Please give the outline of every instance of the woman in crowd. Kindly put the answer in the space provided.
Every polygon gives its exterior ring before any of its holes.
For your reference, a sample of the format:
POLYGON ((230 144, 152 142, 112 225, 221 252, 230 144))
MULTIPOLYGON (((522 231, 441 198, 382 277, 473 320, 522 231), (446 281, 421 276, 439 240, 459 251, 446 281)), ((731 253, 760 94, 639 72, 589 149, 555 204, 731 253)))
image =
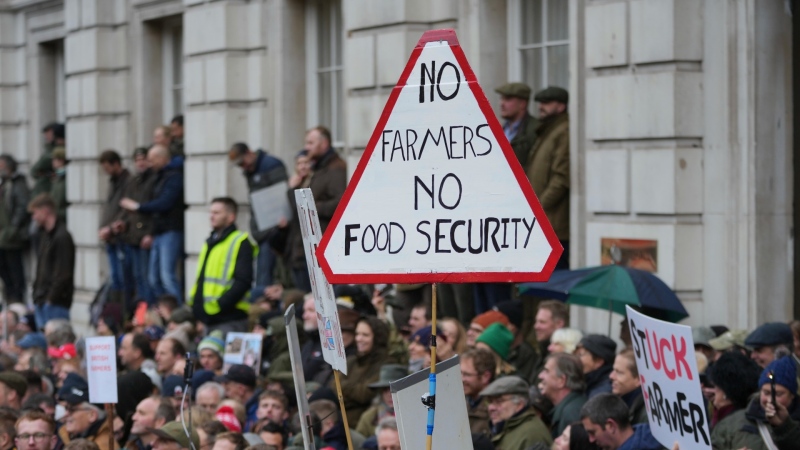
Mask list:
POLYGON ((446 336, 447 340, 456 354, 462 354, 467 350, 466 337, 466 331, 461 323, 456 318, 447 317, 439 321, 440 328, 443 336, 446 336))
MULTIPOLYGON (((374 394, 368 384, 378 381, 381 367, 385 364, 398 361, 389 361, 388 350, 388 344, 389 330, 387 325, 376 317, 369 316, 360 318, 356 326, 355 340, 357 349, 357 355, 348 357, 347 376, 342 378, 341 387, 349 424, 355 425, 364 411, 371 405, 374 394)), ((335 385, 332 381, 330 388, 335 389, 335 385)))
POLYGON ((734 426, 734 420, 728 418, 738 411, 743 410, 747 407, 749 397, 758 390, 758 381, 761 371, 760 367, 751 359, 737 352, 727 352, 720 357, 716 363, 709 368, 708 374, 708 380, 713 387, 713 396, 711 400, 714 408, 710 423, 713 435, 724 435, 732 433, 729 427, 734 426))
POLYGON ((590 442, 589 436, 581 422, 576 422, 565 428, 563 432, 555 441, 552 447, 552 450, 599 450, 599 447, 595 444, 590 442))
POLYGON ((770 363, 763 371, 758 381, 759 394, 753 397, 746 409, 741 409, 729 415, 718 424, 712 433, 712 446, 714 450, 737 450, 743 448, 751 450, 764 450, 778 448, 797 448, 797 442, 787 442, 787 434, 776 433, 769 421, 775 414, 776 408, 770 408, 772 415, 768 417, 765 412, 765 408, 772 402, 772 384, 770 380, 770 373, 774 381, 774 398, 779 410, 784 411, 786 417, 796 421, 800 418, 800 406, 796 394, 798 387, 796 365, 791 357, 784 357, 770 363))

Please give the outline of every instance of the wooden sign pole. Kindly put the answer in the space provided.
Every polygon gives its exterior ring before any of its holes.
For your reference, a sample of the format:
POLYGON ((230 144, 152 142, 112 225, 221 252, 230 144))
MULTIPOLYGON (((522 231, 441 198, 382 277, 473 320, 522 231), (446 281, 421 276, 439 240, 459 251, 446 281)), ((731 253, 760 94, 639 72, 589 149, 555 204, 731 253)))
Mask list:
POLYGON ((348 420, 345 407, 342 391, 340 379, 340 373, 338 370, 334 370, 335 383, 336 385, 338 398, 340 404, 341 414, 345 431, 348 447, 349 450, 353 450, 353 448, 348 420))
MULTIPOLYGON (((436 342, 437 332, 437 283, 432 283, 431 330, 431 338, 430 347, 431 355, 430 382, 431 386, 430 391, 430 395, 435 399, 436 373, 436 350, 437 346, 436 342)), ((427 439, 426 444, 427 450, 432 450, 432 440, 435 411, 435 402, 434 405, 430 406, 428 412, 427 439)))

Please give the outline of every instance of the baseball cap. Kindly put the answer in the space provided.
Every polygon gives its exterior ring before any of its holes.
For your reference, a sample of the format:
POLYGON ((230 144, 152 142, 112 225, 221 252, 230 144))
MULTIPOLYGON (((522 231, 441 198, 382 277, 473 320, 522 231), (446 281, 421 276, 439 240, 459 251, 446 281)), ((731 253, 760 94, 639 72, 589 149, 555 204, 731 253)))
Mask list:
POLYGON ((58 398, 72 405, 77 405, 89 401, 89 388, 85 379, 73 372, 67 375, 62 386, 58 392, 58 398))
POLYGON ((251 367, 241 364, 234 364, 228 369, 227 373, 216 378, 216 381, 223 383, 228 382, 234 382, 242 384, 249 387, 256 387, 256 375, 254 371, 251 367))
POLYGON ((45 350, 47 349, 47 343, 45 338, 43 334, 39 333, 28 333, 21 339, 17 342, 17 346, 21 348, 21 349, 38 348, 45 350))

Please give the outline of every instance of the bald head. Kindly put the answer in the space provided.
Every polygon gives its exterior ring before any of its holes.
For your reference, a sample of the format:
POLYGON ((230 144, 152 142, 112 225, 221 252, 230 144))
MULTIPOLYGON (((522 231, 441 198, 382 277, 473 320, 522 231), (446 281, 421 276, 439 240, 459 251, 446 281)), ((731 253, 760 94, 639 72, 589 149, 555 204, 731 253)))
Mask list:
POLYGON ((170 161, 171 157, 168 148, 162 145, 154 145, 149 149, 147 159, 153 169, 157 171, 161 169, 167 165, 170 161))

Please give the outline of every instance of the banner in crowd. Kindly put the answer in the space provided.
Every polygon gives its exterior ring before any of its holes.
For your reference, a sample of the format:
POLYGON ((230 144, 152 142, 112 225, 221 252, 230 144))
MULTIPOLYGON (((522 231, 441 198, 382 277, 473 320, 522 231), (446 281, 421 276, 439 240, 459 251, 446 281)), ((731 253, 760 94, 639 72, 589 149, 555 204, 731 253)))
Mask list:
POLYGON ((118 403, 116 345, 114 336, 86 337, 86 353, 87 381, 89 388, 89 399, 91 403, 99 404, 108 403, 118 403))
POLYGON ((336 304, 336 300, 333 289, 320 266, 315 252, 322 237, 322 233, 316 207, 311 189, 306 188, 295 190, 298 217, 301 229, 305 253, 315 304, 319 334, 323 352, 323 358, 333 369, 347 375, 347 363, 336 304))
POLYGON ((657 320, 637 312, 630 307, 626 307, 633 348, 650 425, 653 436, 667 448, 671 448, 675 442, 679 443, 681 449, 711 449, 709 425, 706 418, 705 399, 702 394, 692 336, 690 327, 657 320))

